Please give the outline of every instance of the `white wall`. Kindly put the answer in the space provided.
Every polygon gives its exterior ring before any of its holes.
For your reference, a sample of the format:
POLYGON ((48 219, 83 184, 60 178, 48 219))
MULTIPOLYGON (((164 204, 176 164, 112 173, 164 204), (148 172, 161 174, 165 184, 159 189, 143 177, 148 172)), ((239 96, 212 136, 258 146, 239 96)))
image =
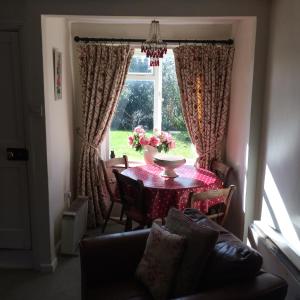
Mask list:
POLYGON ((264 98, 265 63, 267 55, 270 4, 270 0, 204 0, 200 1, 196 0, 185 1, 181 0, 153 0, 150 6, 148 2, 136 0, 130 1, 114 0, 94 1, 84 2, 80 0, 75 0, 71 2, 67 0, 26 0, 24 4, 20 5, 20 1, 12 0, 2 0, 0 6, 0 23, 8 28, 19 28, 21 32, 22 61, 24 90, 24 103, 28 125, 26 131, 31 160, 29 162, 30 176, 29 180, 30 186, 30 200, 31 222, 33 249, 33 266, 37 268, 51 266, 50 240, 54 238, 50 235, 49 218, 50 203, 48 189, 48 175, 45 121, 43 113, 44 98, 43 67, 41 31, 41 14, 106 16, 157 16, 158 12, 157 7, 161 16, 199 16, 203 17, 220 16, 257 16, 257 28, 252 102, 249 153, 249 176, 248 185, 253 188, 253 195, 249 196, 249 201, 254 201, 260 195, 256 188, 256 179, 261 177, 257 174, 262 110, 264 98))
POLYGON ((65 18, 53 17, 42 17, 43 58, 44 80, 45 110, 47 153, 48 177, 50 220, 51 250, 54 257, 54 249, 60 241, 61 235, 61 227, 62 213, 66 206, 64 194, 72 190, 73 172, 73 137, 74 133, 73 126, 73 105, 71 73, 69 41, 69 34, 67 24, 65 18), (62 53, 62 99, 55 100, 54 89, 53 56, 53 49, 55 48, 62 53))
MULTIPOLYGON (((299 117, 300 111, 300 42, 299 38, 300 34, 300 2, 296 0, 279 0, 273 2, 268 68, 268 72, 266 94, 267 99, 264 118, 265 122, 262 152, 265 156, 264 166, 266 171, 263 189, 264 195, 264 199, 269 202, 279 228, 290 247, 294 249, 298 256, 298 265, 300 265, 300 206, 299 189, 300 167, 300 137, 299 139, 300 125, 299 117)), ((262 219, 266 221, 266 214, 264 213, 262 219)), ((269 211, 264 208, 264 212, 269 211)))
MULTIPOLYGON (((226 144, 226 160, 230 166, 232 166, 235 172, 233 180, 238 182, 231 182, 238 186, 232 202, 230 214, 228 220, 227 228, 232 230, 238 236, 242 238, 243 234, 244 220, 245 222, 244 214, 246 211, 246 219, 248 222, 248 212, 253 212, 253 202, 246 202, 247 182, 248 153, 250 134, 251 109, 253 76, 256 24, 256 18, 247 18, 237 22, 233 26, 232 38, 234 39, 235 51, 232 73, 232 81, 230 105, 228 128, 226 144)), ((246 228, 249 226, 246 223, 246 228)))

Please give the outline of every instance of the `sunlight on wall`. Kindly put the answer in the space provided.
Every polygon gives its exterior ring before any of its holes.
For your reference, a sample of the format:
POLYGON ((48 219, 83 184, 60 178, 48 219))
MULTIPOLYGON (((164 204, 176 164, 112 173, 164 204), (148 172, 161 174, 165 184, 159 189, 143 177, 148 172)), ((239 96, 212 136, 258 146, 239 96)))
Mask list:
MULTIPOLYGON (((269 207, 272 211, 269 211, 269 217, 275 218, 273 224, 277 222, 281 233, 286 240, 288 244, 293 250, 298 255, 300 255, 300 242, 294 227, 288 213, 276 184, 268 166, 266 165, 264 186, 265 196, 265 201, 269 201, 269 207)), ((262 216, 262 221, 266 221, 268 220, 263 218, 268 216, 262 216)))
POLYGON ((280 229, 276 227, 270 212, 270 210, 268 206, 267 201, 265 197, 263 197, 262 202, 262 206, 261 219, 267 224, 276 230, 280 229))
POLYGON ((245 151, 245 174, 244 178, 243 193, 243 210, 245 214, 246 208, 246 196, 247 184, 247 180, 248 164, 249 147, 249 144, 247 143, 245 151))

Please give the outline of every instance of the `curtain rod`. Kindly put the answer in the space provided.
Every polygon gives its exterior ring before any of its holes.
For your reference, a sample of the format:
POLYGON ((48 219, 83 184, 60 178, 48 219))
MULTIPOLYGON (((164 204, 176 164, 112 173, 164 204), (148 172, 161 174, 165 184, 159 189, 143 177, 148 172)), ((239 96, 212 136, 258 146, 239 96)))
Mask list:
MULTIPOLYGON (((84 43, 93 42, 125 42, 140 43, 147 41, 144 39, 127 39, 107 38, 99 38, 83 37, 75 36, 74 39, 75 42, 86 42, 84 43)), ((161 40, 164 42, 170 44, 174 43, 181 44, 179 43, 184 43, 189 44, 187 43, 196 44, 225 44, 230 45, 234 44, 232 39, 227 39, 229 40, 161 40)))

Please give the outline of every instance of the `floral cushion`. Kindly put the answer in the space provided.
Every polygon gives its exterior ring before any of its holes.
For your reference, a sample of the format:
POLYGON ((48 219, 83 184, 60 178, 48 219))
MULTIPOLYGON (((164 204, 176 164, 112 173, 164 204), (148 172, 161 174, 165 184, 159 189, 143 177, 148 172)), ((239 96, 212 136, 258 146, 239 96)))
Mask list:
POLYGON ((174 287, 173 296, 178 297, 191 294, 196 292, 199 290, 199 286, 203 272, 209 257, 213 250, 219 234, 218 232, 206 226, 197 224, 186 216, 180 211, 174 208, 170 209, 167 217, 166 226, 168 230, 172 233, 180 235, 186 238, 186 249, 182 259, 182 261, 177 274, 174 287))
POLYGON ((170 296, 171 288, 185 248, 185 238, 171 233, 154 223, 149 235, 144 253, 136 271, 136 276, 149 290, 154 299, 160 299, 158 300, 166 299, 170 296))

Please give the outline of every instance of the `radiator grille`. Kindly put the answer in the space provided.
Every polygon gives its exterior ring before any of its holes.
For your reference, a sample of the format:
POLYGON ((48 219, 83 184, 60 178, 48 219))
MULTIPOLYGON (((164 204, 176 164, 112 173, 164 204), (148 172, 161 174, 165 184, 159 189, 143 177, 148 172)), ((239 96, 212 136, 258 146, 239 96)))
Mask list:
POLYGON ((61 253, 64 254, 76 255, 77 248, 80 240, 86 231, 87 225, 88 197, 79 197, 74 201, 72 202, 70 208, 63 213, 62 226, 62 238, 61 253))

